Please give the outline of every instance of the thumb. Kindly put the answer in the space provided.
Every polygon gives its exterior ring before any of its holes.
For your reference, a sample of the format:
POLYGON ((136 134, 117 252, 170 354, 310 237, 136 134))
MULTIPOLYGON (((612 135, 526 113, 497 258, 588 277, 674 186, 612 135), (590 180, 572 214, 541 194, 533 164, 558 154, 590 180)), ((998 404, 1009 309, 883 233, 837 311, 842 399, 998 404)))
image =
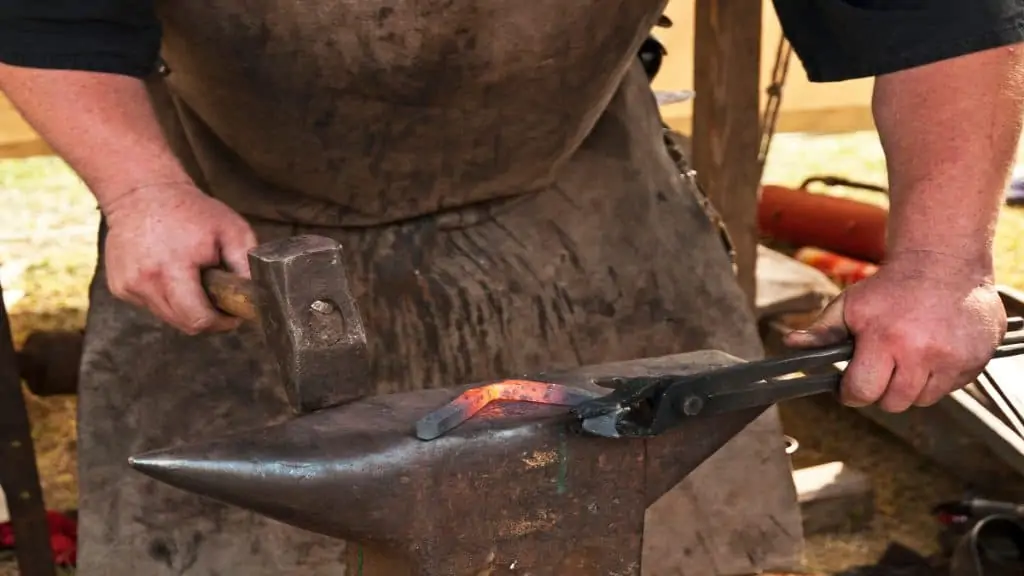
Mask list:
POLYGON ((241 230, 228 230, 223 233, 220 240, 220 246, 221 258, 225 266, 232 272, 246 278, 250 278, 250 271, 248 257, 249 251, 257 245, 257 239, 254 232, 247 226, 241 230))
POLYGON ((784 343, 788 346, 798 348, 815 348, 837 344, 846 340, 849 336, 849 331, 845 321, 845 291, 831 301, 818 317, 808 328, 801 330, 794 330, 785 336, 784 343))

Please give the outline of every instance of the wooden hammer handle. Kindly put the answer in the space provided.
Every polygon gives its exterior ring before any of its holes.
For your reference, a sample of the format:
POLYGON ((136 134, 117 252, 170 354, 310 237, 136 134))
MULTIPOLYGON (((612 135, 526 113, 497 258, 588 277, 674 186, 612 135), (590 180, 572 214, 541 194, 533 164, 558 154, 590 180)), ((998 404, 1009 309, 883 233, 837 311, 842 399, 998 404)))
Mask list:
POLYGON ((229 315, 247 320, 254 321, 258 319, 256 307, 255 291, 252 281, 224 270, 218 269, 205 269, 201 275, 202 284, 211 301, 217 309, 229 315))

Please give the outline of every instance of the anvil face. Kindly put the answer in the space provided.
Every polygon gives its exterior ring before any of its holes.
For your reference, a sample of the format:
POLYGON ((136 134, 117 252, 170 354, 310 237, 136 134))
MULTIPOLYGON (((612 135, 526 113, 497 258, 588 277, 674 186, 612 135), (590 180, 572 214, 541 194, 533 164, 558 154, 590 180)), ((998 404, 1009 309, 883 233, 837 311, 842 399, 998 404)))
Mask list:
MULTIPOLYGON (((132 466, 149 476, 182 489, 236 505, 298 527, 364 545, 402 563, 402 570, 388 569, 390 575, 507 574, 556 575, 639 574, 645 509, 761 413, 757 410, 706 419, 696 418, 662 436, 648 439, 605 439, 578 434, 565 408, 526 403, 492 404, 464 425, 435 440, 421 441, 413 435, 416 421, 458 395, 465 387, 380 396, 293 419, 284 423, 207 442, 150 453, 132 459, 132 466)), ((696 372, 736 361, 720 352, 695 353, 592 367, 560 374, 533 376, 539 380, 595 389, 588 381, 595 376, 696 372)))

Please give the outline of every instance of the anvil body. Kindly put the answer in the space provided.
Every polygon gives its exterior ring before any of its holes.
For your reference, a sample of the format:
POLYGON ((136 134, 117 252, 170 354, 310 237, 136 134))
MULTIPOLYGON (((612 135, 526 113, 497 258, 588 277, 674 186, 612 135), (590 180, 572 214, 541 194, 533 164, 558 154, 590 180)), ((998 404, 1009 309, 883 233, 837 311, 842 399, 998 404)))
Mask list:
MULTIPOLYGON (((379 396, 300 417, 259 430, 141 455, 131 461, 136 469, 170 485, 251 510, 292 525, 352 542, 352 567, 365 576, 520 575, 587 576, 640 575, 645 510, 758 415, 760 410, 690 420, 665 434, 649 439, 603 439, 575 433, 567 408, 528 403, 492 404, 470 421, 436 440, 422 441, 413 436, 416 421, 462 392, 463 387, 379 396)), ((703 352, 596 366, 563 373, 532 375, 532 379, 595 389, 592 377, 695 372, 737 361, 720 352, 703 352)))

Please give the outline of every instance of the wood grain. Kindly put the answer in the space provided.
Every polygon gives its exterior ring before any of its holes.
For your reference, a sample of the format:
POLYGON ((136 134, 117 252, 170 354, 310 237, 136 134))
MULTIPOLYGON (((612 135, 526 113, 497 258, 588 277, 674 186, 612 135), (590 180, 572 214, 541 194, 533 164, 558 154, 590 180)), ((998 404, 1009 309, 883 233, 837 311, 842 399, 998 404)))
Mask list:
POLYGON ((695 7, 695 30, 693 162, 699 182, 722 217, 734 243, 740 284, 753 308, 756 289, 755 282, 756 248, 757 244, 756 213, 760 174, 757 159, 759 144, 759 90, 761 18, 761 0, 734 2, 718 0, 697 0, 695 7))
POLYGON ((235 317, 253 321, 258 320, 254 287, 251 281, 247 279, 223 270, 215 269, 203 270, 202 277, 203 286, 214 305, 221 311, 235 317))

